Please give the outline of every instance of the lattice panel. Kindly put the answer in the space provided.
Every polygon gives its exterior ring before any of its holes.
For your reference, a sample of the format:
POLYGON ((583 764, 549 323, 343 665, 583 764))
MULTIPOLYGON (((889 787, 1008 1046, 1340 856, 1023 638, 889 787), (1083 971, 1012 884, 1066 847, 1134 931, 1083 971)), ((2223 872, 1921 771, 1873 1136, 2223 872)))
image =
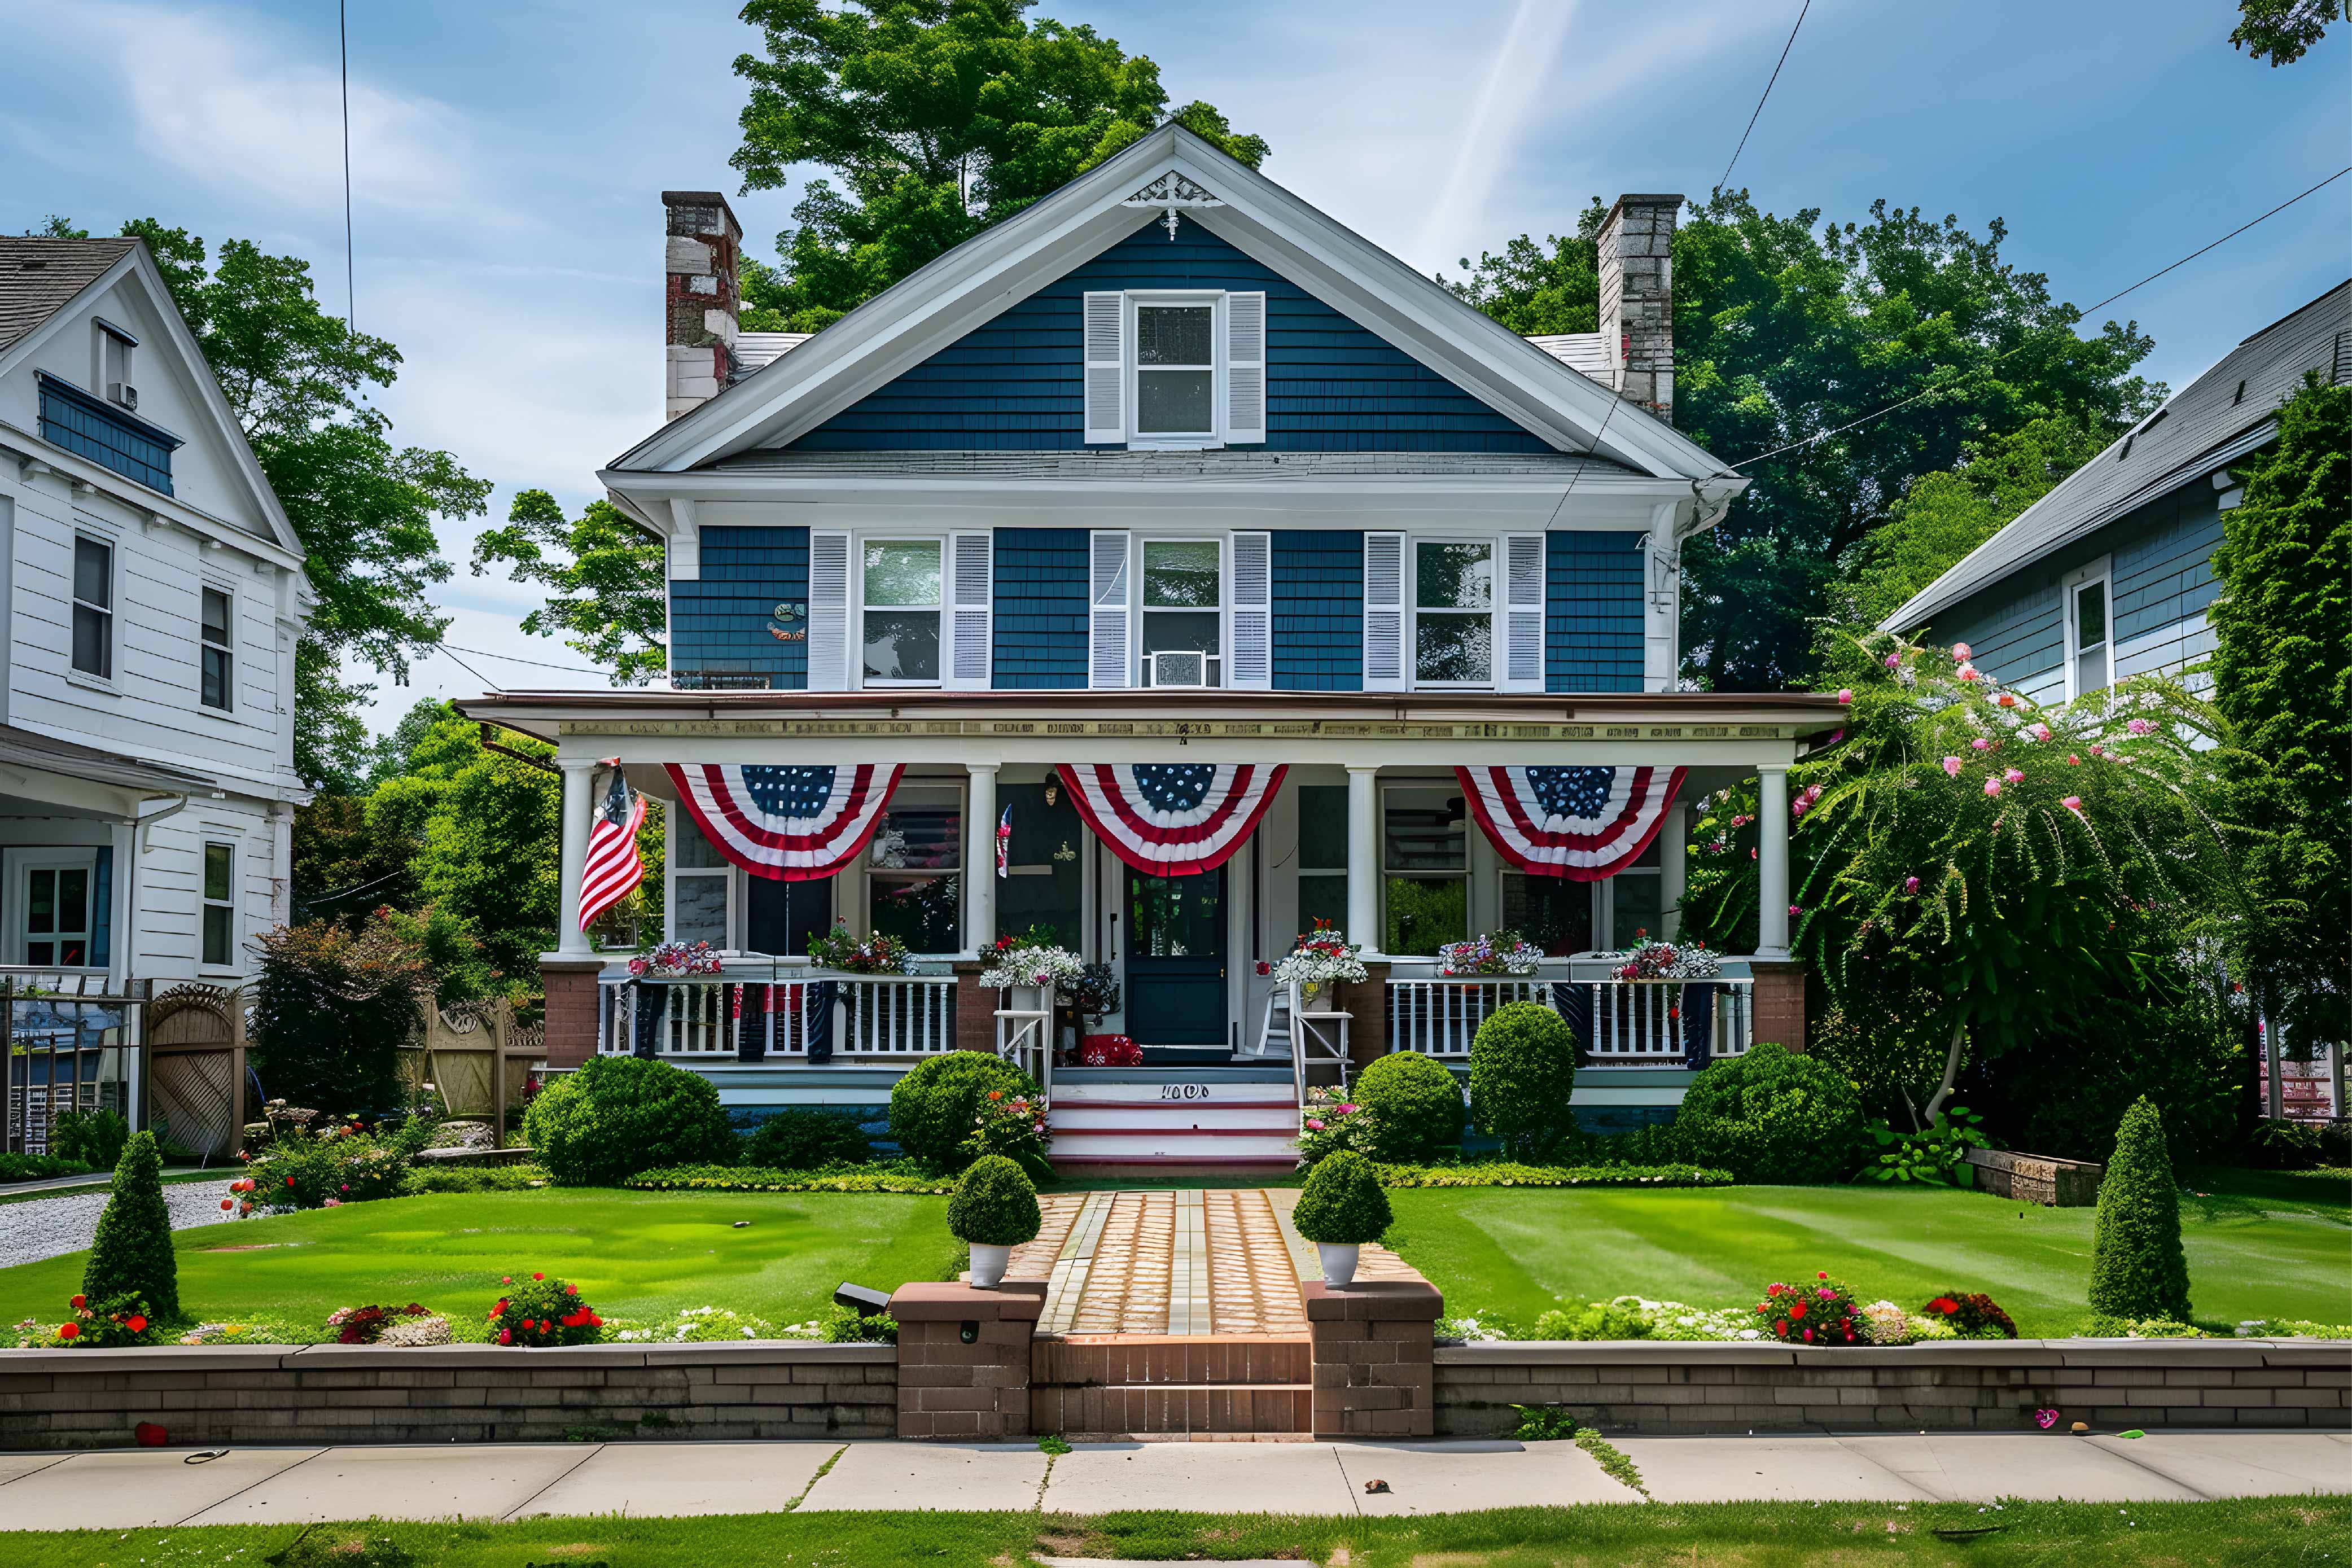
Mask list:
POLYGON ((157 1117, 168 1127, 170 1141, 207 1158, 233 1152, 241 1130, 233 1076, 233 1058, 229 1050, 157 1053, 151 1060, 152 1105, 157 1117))

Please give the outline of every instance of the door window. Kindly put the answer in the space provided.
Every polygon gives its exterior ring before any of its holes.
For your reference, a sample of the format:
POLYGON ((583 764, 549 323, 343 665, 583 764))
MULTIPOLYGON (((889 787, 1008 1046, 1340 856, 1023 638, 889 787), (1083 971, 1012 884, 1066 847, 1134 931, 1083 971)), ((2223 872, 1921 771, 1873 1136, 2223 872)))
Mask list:
POLYGON ((1182 877, 1163 877, 1129 872, 1129 958, 1219 958, 1224 952, 1223 874, 1222 867, 1213 871, 1182 877))
POLYGON ((1433 956, 1440 945, 1468 937, 1468 879, 1466 824, 1463 796, 1444 786, 1391 786, 1384 791, 1384 952, 1402 955, 1433 956))

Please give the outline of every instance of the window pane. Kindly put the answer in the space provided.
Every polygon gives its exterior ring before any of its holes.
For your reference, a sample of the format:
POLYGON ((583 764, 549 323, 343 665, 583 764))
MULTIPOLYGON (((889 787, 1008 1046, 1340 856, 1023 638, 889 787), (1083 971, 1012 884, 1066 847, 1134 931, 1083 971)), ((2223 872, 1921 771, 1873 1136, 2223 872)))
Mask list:
POLYGON ((1154 607, 1197 608, 1219 606, 1222 602, 1220 545, 1214 541, 1147 541, 1144 545, 1144 605, 1154 607))
POLYGON ((866 679, 880 680, 938 680, 940 674, 940 616, 937 611, 868 613, 865 617, 864 668, 866 679))
POLYGON ((26 930, 29 932, 48 933, 56 931, 56 871, 48 869, 34 869, 28 873, 26 930))
POLYGON ((78 537, 75 543, 75 597, 84 603, 101 607, 110 607, 110 547, 94 541, 78 537))
POLYGON ((674 939, 685 942, 706 942, 723 947, 727 939, 728 878, 722 875, 698 875, 675 878, 671 925, 674 939))
POLYGON ((228 658, 226 649, 205 647, 200 650, 200 700, 205 706, 226 709, 228 705, 228 658))
POLYGON ((1592 950, 1592 885, 1562 878, 1510 872, 1503 879, 1503 925, 1518 931, 1549 955, 1556 956, 1592 950))
POLYGON ((1613 879, 1612 945, 1621 950, 1647 938, 1663 935, 1660 878, 1651 874, 1621 874, 1613 879))
POLYGON ((2086 584, 2077 592, 2076 602, 2078 621, 2077 644, 2079 648, 2090 648, 2106 641, 2105 584, 2102 582, 2086 584))
POLYGON ((1466 867, 1466 824, 1462 795, 1442 788, 1387 790, 1385 794, 1386 867, 1392 870, 1460 870, 1466 867))
POLYGON ((950 875, 907 879, 875 878, 869 883, 873 931, 900 939, 916 953, 950 952, 960 950, 960 876, 950 875))
POLYGON ((87 917, 88 871, 80 868, 59 870, 57 876, 57 894, 56 930, 61 932, 83 932, 89 930, 87 917))
POLYGON ((1130 955, 1167 958, 1221 954, 1224 949, 1223 878, 1222 871, 1203 875, 1179 877, 1150 876, 1129 871, 1129 948, 1130 955))
POLYGON ((28 965, 46 966, 55 963, 56 943, 49 942, 30 942, 26 944, 26 961, 28 965))
POLYGON ((672 836, 676 866, 679 868, 716 868, 724 867, 727 863, 717 848, 705 838, 698 826, 688 813, 680 808, 669 813, 667 821, 667 830, 672 836))
POLYGON ((952 792, 901 790, 884 815, 869 847, 869 865, 880 869, 950 869, 961 866, 961 811, 960 801, 952 792))
POLYGON ((864 603, 869 606, 938 606, 941 601, 940 543, 937 541, 869 542, 864 548, 864 603))
POLYGON ((1150 613, 1143 617, 1144 653, 1190 651, 1216 655, 1220 653, 1221 616, 1216 612, 1186 612, 1150 613))
POLYGON ((1151 371, 1140 373, 1138 378, 1138 431, 1141 434, 1206 435, 1214 429, 1211 408, 1213 372, 1203 371, 1151 371))
POLYGON ((1213 310, 1210 306, 1146 306, 1138 307, 1138 363, 1142 366, 1163 365, 1207 366, 1213 363, 1212 332, 1213 310))
POLYGON ((1301 932, 1312 931, 1318 919, 1328 921, 1335 928, 1345 927, 1348 881, 1344 875, 1301 875, 1298 880, 1298 922, 1301 932))
POLYGON ((232 910, 226 905, 206 905, 203 912, 203 963, 209 966, 227 966, 233 963, 231 934, 232 910))
POLYGON ((1467 939, 1467 878, 1426 879, 1390 878, 1387 883, 1387 921, 1384 951, 1400 955, 1433 956, 1441 944, 1467 939))
POLYGON ((1490 610, 1493 602, 1491 545, 1481 542, 1416 542, 1416 605, 1423 609, 1490 610))
POLYGON ((231 880, 234 855, 233 846, 209 842, 205 847, 204 897, 211 900, 228 900, 231 897, 231 880))
POLYGON ((204 640, 226 647, 229 641, 229 595, 218 590, 206 588, 202 593, 202 625, 204 640))
POLYGON ((72 647, 71 660, 73 669, 102 678, 110 678, 110 615, 78 604, 73 609, 72 647))
POLYGON ((1430 682, 1486 682, 1492 679, 1491 619, 1488 616, 1422 613, 1415 619, 1416 679, 1430 682))
POLYGON ((1299 847, 1298 863, 1301 868, 1314 869, 1344 869, 1347 864, 1348 791, 1345 785, 1305 785, 1298 787, 1299 847))

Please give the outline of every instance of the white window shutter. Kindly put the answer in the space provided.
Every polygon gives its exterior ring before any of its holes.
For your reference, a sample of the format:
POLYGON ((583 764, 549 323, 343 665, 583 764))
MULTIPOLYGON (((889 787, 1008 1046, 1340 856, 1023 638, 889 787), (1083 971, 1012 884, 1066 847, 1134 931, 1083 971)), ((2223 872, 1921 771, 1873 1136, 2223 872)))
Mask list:
POLYGON ((1225 436, 1228 444, 1261 444, 1265 440, 1266 391, 1266 295, 1263 292, 1235 292, 1227 294, 1227 401, 1225 436))
POLYGON ((1363 686, 1365 690, 1398 690, 1409 687, 1404 633, 1404 534, 1390 532, 1366 532, 1363 541, 1363 686))
POLYGON ((1247 531, 1231 534, 1231 654, 1228 661, 1226 683, 1233 688, 1264 689, 1271 687, 1271 534, 1265 531, 1247 531))
POLYGON ((945 685, 955 689, 986 689, 992 685, 992 532, 959 532, 950 536, 949 616, 951 647, 945 685))
POLYGON ((849 605, 851 563, 850 534, 844 531, 811 531, 809 544, 809 612, 805 644, 809 690, 835 691, 850 689, 849 605))
POLYGON ((1097 531, 1090 533, 1090 601, 1089 686, 1093 688, 1123 688, 1133 684, 1129 630, 1132 613, 1129 606, 1129 575, 1130 535, 1127 531, 1097 531))
POLYGON ((1085 441, 1089 444, 1123 444, 1127 438, 1124 414, 1124 392, 1127 376, 1124 351, 1125 295, 1118 291, 1087 291, 1083 299, 1085 441))
POLYGON ((1540 691, 1545 684, 1546 535, 1538 533, 1506 535, 1502 542, 1505 565, 1502 636, 1496 640, 1502 652, 1501 666, 1496 674, 1500 690, 1540 691))

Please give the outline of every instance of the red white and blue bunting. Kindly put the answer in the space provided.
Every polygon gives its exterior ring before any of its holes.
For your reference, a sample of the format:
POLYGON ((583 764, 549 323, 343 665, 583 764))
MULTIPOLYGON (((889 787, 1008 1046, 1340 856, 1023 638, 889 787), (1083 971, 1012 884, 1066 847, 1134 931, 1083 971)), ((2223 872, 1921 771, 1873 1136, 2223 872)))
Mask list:
POLYGON ((1521 871, 1582 881, 1604 880, 1635 859, 1651 843, 1684 782, 1686 770, 1596 766, 1481 766, 1455 768, 1472 812, 1506 861, 1521 871))
POLYGON ((835 873, 867 843, 899 781, 903 766, 666 765, 679 798, 709 840, 728 860, 761 878, 788 881, 822 879, 835 873))
POLYGON ((1287 770, 1282 765, 1181 763, 1062 765, 1058 771, 1088 826, 1129 866, 1146 874, 1178 876, 1202 873, 1222 865, 1250 836, 1266 811, 1287 770))

